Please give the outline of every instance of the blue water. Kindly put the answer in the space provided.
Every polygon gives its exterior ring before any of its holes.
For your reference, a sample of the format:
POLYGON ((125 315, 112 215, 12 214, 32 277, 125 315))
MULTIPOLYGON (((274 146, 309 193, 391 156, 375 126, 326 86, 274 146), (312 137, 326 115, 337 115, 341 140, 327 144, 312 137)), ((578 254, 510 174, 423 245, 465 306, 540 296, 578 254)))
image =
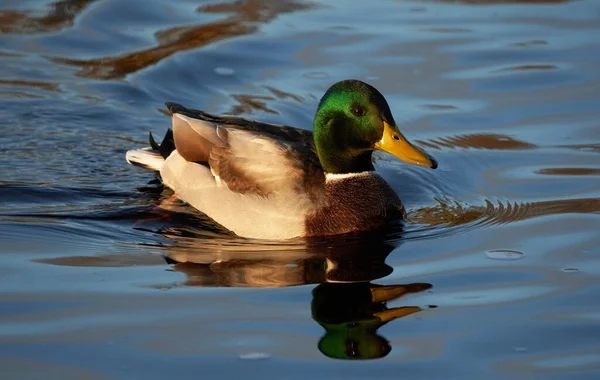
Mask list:
POLYGON ((600 1, 371 1, 367 3, 335 1, 252 1, 221 3, 206 1, 8 1, 0 3, 0 364, 3 379, 72 378, 232 378, 591 379, 600 377, 600 130, 600 1), (387 155, 377 155, 376 167, 398 193, 408 210, 408 223, 370 234, 311 242, 261 242, 232 237, 206 217, 180 201, 174 201, 153 174, 125 163, 126 150, 146 146, 148 130, 161 137, 170 124, 163 102, 171 101, 215 113, 228 113, 310 129, 318 100, 330 84, 350 77, 370 82, 386 96, 402 132, 437 158, 441 166, 435 171, 406 165, 387 155))

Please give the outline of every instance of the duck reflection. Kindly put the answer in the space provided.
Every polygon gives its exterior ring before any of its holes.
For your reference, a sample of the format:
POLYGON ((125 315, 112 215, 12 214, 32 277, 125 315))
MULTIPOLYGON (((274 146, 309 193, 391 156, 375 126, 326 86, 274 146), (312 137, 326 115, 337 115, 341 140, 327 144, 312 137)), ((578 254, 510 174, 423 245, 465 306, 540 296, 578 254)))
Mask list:
POLYGON ((240 249, 231 250, 223 247, 209 255, 205 250, 190 250, 175 245, 166 260, 173 265, 173 271, 184 273, 187 279, 177 285, 188 286, 215 287, 280 287, 310 284, 320 284, 313 289, 311 307, 313 319, 326 330, 318 343, 318 349, 327 357, 339 359, 372 359, 384 357, 393 349, 388 340, 377 333, 378 329, 387 323, 422 310, 419 306, 404 306, 388 308, 386 303, 399 298, 406 294, 420 292, 430 288, 430 284, 420 283, 389 285, 383 286, 371 282, 387 276, 394 270, 384 261, 395 247, 386 243, 378 233, 370 233, 358 239, 347 239, 312 244, 307 242, 302 249, 291 245, 286 252, 264 246, 263 252, 250 252, 240 249))
MULTIPOLYGON (((210 262, 180 262, 181 252, 167 256, 167 262, 174 264, 173 271, 186 273, 186 281, 178 285, 191 286, 216 287, 282 287, 329 282, 343 283, 364 282, 384 277, 394 270, 384 262, 387 253, 367 251, 361 253, 311 254, 304 252, 289 252, 269 251, 245 252, 241 251, 236 253, 232 252, 222 252, 216 256, 220 258, 210 262)), ((194 255, 189 253, 182 257, 190 260, 195 260, 194 255)))

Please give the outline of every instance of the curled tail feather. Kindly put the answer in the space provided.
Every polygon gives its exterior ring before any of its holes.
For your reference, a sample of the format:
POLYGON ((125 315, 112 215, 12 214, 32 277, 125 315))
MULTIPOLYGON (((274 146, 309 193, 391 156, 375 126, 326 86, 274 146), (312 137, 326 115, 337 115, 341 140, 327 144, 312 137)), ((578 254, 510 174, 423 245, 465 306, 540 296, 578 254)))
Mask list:
POLYGON ((156 143, 151 133, 149 133, 149 142, 151 147, 126 151, 126 158, 127 162, 133 165, 156 171, 160 171, 166 158, 170 155, 175 148, 172 130, 168 130, 161 144, 156 143))

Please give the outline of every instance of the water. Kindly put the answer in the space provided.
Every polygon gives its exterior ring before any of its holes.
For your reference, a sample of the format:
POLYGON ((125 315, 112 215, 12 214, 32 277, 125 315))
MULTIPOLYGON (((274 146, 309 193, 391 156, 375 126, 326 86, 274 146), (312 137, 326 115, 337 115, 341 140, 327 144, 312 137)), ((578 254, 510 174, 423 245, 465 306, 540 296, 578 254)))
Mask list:
POLYGON ((0 364, 4 378, 239 378, 433 378, 588 379, 600 377, 600 160, 600 3, 596 1, 370 1, 367 8, 356 2, 252 1, 221 3, 194 1, 7 1, 1 3, 0 72, 0 170, 0 364), (228 235, 201 214, 170 198, 151 173, 125 164, 124 151, 145 145, 148 131, 161 136, 169 124, 163 101, 172 101, 218 113, 230 113, 310 128, 318 99, 331 83, 348 77, 366 80, 384 93, 403 132, 434 155, 441 165, 436 171, 405 165, 385 155, 377 156, 377 168, 399 194, 409 211, 409 223, 374 233, 315 242, 292 241, 285 243, 250 241, 228 235), (169 265, 163 257, 190 263, 169 265))

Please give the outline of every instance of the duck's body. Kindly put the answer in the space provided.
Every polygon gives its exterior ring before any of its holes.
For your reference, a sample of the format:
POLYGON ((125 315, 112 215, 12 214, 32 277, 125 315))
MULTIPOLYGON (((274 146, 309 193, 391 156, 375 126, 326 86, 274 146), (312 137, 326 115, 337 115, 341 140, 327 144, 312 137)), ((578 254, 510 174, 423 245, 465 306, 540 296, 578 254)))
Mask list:
MULTIPOLYGON (((401 217, 403 213, 402 203, 391 187, 375 172, 371 162, 372 145, 383 144, 386 136, 384 127, 394 126, 391 113, 376 115, 384 120, 379 131, 358 127, 353 130, 342 123, 344 115, 336 114, 339 101, 335 91, 328 96, 333 106, 322 106, 328 95, 324 96, 315 119, 315 137, 311 131, 290 127, 274 125, 231 116, 215 116, 167 102, 173 121, 173 131, 168 133, 160 146, 151 139, 152 148, 127 152, 127 162, 159 171, 165 185, 173 189, 180 198, 238 235, 251 238, 286 239, 302 236, 323 236, 377 228, 389 221, 401 217), (323 108, 330 113, 328 117, 321 112, 322 121, 318 121, 319 113, 323 108)), ((357 81, 345 81, 334 85, 327 93, 342 83, 354 90, 375 91, 372 87, 357 81)), ((350 114, 350 118, 366 116, 369 101, 382 101, 368 97, 377 94, 360 94, 367 105, 362 105, 358 116, 350 114)), ((426 165, 436 166, 428 155, 426 165)), ((415 152, 424 154, 406 142, 415 152)), ((358 107, 355 99, 349 106, 358 107)), ((401 136, 397 130, 388 133, 401 136)))

